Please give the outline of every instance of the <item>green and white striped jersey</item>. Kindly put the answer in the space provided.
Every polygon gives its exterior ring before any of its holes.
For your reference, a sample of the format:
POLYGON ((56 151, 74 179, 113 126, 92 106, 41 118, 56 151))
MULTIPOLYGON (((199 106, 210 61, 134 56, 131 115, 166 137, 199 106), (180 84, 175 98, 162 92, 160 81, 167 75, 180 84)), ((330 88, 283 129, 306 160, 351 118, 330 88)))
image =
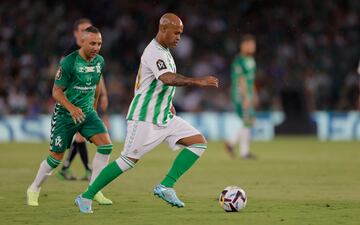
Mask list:
POLYGON ((158 80, 159 76, 167 72, 171 72, 176 73, 176 66, 173 58, 168 48, 165 48, 158 43, 154 38, 145 49, 141 57, 141 60, 136 80, 134 92, 134 97, 130 105, 126 120, 142 121, 149 122, 161 126, 165 126, 174 117, 170 110, 172 104, 172 100, 175 93, 175 87, 166 85, 162 81, 158 80))

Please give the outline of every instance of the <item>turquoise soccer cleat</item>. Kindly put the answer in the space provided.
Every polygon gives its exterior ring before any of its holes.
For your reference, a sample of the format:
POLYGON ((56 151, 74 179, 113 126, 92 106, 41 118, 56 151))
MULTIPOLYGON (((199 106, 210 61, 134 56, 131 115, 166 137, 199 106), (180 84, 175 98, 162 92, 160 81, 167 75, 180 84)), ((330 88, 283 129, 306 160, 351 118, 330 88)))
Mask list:
POLYGON ((76 197, 75 201, 75 205, 77 205, 81 213, 87 213, 85 214, 93 213, 92 208, 92 200, 84 198, 80 195, 77 197, 76 197))
POLYGON ((172 188, 166 187, 160 184, 158 184, 154 189, 154 195, 157 196, 165 201, 171 205, 180 208, 184 207, 185 205, 177 196, 175 190, 172 188))

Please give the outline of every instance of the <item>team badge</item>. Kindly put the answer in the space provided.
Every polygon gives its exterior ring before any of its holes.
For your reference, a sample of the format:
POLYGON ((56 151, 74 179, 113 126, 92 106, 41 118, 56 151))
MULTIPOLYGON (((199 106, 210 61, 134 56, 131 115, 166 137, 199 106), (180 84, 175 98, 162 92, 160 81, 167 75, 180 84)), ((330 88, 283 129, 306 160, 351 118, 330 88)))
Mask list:
POLYGON ((101 68, 100 63, 97 63, 96 68, 96 72, 99 73, 101 72, 101 68))
POLYGON ((62 138, 59 136, 57 136, 55 140, 55 146, 60 147, 62 146, 62 138))
POLYGON ((159 58, 156 62, 157 67, 159 71, 165 69, 167 69, 166 65, 164 61, 160 59, 159 58))
POLYGON ((59 68, 56 74, 55 78, 56 80, 60 80, 62 75, 62 71, 61 68, 59 68))

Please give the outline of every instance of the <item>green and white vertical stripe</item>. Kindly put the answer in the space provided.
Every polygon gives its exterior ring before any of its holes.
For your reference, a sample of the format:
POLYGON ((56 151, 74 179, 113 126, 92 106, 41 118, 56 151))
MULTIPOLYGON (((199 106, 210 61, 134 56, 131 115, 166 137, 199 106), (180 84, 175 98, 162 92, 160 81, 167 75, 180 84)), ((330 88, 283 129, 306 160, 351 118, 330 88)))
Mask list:
POLYGON ((129 108, 129 111, 127 117, 128 120, 133 120, 150 122, 155 124, 162 125, 166 124, 173 116, 170 111, 171 106, 173 97, 175 93, 175 87, 168 86, 159 81, 154 79, 150 85, 147 91, 143 94, 137 94, 134 98, 129 108))
POLYGON ((153 40, 145 50, 141 60, 141 63, 137 80, 137 84, 135 88, 135 95, 129 108, 127 119, 129 120, 150 122, 159 125, 166 125, 173 116, 170 110, 172 104, 172 100, 175 93, 175 87, 166 85, 159 80, 156 79, 154 74, 149 66, 146 62, 147 62, 150 61, 154 63, 159 59, 158 54, 164 58, 160 58, 165 62, 167 70, 176 73, 176 66, 173 58, 169 50, 163 47, 153 40), (149 60, 146 61, 144 57, 149 60))

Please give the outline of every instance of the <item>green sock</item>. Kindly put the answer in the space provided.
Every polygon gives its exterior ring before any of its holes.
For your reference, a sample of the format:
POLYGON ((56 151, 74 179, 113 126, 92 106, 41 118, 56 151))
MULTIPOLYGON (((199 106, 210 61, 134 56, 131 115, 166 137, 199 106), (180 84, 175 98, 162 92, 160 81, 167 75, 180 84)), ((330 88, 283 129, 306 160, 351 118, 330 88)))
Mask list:
POLYGON ((115 160, 113 162, 107 165, 100 173, 96 178, 92 184, 88 187, 87 191, 82 194, 82 197, 92 200, 98 191, 99 191, 108 184, 123 173, 123 172, 119 167, 115 160))
POLYGON ((173 187, 176 182, 180 177, 182 175, 191 167, 192 167, 195 162, 199 157, 199 156, 194 153, 187 148, 184 148, 179 154, 176 158, 170 170, 164 179, 161 183, 163 185, 167 187, 173 187))

